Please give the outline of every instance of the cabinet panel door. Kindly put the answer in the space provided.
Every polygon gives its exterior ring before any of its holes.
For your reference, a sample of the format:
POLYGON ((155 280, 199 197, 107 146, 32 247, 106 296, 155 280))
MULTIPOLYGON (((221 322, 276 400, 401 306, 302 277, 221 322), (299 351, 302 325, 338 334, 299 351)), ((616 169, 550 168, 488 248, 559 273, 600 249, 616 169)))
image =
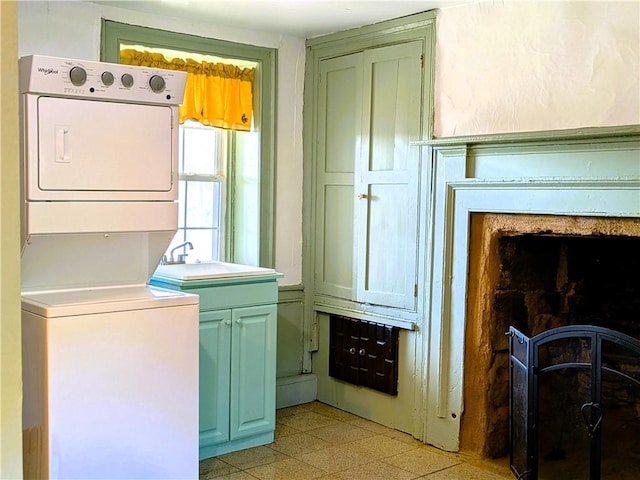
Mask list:
POLYGON ((276 322, 276 305, 268 305, 233 309, 232 314, 233 329, 232 334, 231 385, 230 408, 231 436, 232 440, 270 431, 275 427, 276 322))
POLYGON ((229 440, 229 397, 231 326, 231 310, 200 312, 199 361, 199 417, 200 447, 221 443, 229 440))
POLYGON ((356 164, 355 189, 360 195, 356 207, 357 301, 415 310, 414 286, 417 278, 419 149, 408 145, 410 141, 420 138, 421 124, 422 42, 415 42, 373 49, 364 53, 363 112, 361 157, 356 164))
POLYGON ((315 284, 316 292, 347 299, 353 299, 355 268, 353 250, 354 200, 354 163, 359 156, 362 101, 362 53, 321 61, 318 100, 316 155, 316 233, 315 284))

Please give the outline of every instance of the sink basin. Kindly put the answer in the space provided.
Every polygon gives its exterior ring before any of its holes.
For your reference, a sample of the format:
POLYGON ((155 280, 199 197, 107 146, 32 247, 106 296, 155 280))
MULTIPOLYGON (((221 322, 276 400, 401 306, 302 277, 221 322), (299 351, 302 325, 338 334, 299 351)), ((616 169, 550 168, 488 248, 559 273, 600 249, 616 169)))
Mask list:
POLYGON ((275 273, 274 269, 221 262, 207 262, 203 263, 182 264, 164 265, 159 265, 155 271, 154 276, 186 281, 187 280, 199 280, 243 276, 266 275, 275 273))

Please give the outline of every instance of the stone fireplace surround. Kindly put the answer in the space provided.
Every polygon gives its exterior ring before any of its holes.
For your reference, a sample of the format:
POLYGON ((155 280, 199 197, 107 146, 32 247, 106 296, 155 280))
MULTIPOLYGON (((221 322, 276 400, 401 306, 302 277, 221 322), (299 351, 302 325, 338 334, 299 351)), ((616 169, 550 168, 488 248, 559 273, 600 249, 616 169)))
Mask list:
MULTIPOLYGON (((542 220, 558 217, 552 223, 564 225, 562 233, 579 234, 579 226, 567 217, 584 218, 608 232, 617 232, 620 222, 637 234, 640 221, 640 126, 617 127, 511 135, 449 138, 415 143, 431 154, 431 195, 432 219, 429 237, 432 248, 428 259, 429 313, 424 326, 423 363, 424 441, 448 451, 458 451, 461 446, 461 420, 467 403, 471 412, 474 407, 484 408, 480 399, 465 398, 465 379, 473 378, 474 372, 465 370, 465 346, 466 330, 469 325, 467 299, 469 292, 469 257, 472 253, 471 218, 475 213, 533 215, 542 220)), ((465 432, 463 446, 467 447, 468 437, 465 432)), ((557 228, 550 224, 545 230, 557 228)))

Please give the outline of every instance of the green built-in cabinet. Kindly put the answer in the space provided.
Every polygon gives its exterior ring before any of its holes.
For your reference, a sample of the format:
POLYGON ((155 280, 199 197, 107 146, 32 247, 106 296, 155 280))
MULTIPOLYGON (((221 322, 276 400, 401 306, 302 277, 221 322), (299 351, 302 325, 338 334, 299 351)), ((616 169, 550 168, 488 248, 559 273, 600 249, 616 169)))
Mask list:
POLYGON ((185 281, 158 277, 152 277, 151 284, 162 287, 198 294, 200 298, 199 377, 199 458, 203 459, 243 449, 271 443, 274 437, 275 422, 276 355, 278 274, 273 274, 185 281))
MULTIPOLYGON (((310 49, 308 63, 314 72, 312 80, 313 131, 310 137, 311 176, 307 179, 312 185, 313 196, 310 216, 313 228, 308 230, 312 247, 313 299, 316 310, 349 314, 349 310, 357 311, 381 309, 378 313, 392 319, 397 311, 417 313, 418 298, 421 214, 424 218, 426 206, 420 207, 421 188, 426 188, 420 150, 409 142, 428 137, 431 128, 430 99, 433 16, 422 15, 412 24, 403 26, 396 22, 379 31, 357 31, 351 36, 345 34, 308 42, 310 49)), ((412 319, 406 314, 400 319, 412 319)))

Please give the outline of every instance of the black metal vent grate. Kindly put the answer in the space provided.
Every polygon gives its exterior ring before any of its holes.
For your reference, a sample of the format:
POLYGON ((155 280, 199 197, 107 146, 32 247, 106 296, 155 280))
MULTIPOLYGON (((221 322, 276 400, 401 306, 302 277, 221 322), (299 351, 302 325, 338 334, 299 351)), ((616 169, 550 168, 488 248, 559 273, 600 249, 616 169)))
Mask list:
POLYGON ((387 325, 336 315, 330 315, 330 329, 329 376, 357 385, 366 387, 392 395, 398 395, 398 356, 399 328, 387 325))

